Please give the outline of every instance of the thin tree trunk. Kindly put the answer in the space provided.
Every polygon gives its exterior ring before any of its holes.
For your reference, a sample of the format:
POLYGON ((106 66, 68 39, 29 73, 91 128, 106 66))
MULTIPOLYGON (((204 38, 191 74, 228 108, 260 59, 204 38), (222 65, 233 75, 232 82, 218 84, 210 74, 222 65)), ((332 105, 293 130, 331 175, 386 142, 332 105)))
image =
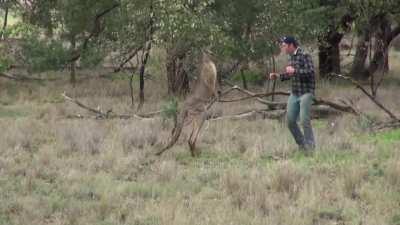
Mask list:
MULTIPOLYGON (((76 61, 71 61, 70 66, 70 83, 71 83, 74 88, 76 84, 76 61)), ((76 46, 76 38, 74 34, 71 38, 71 52, 75 52, 76 46)))
MULTIPOLYGON (((275 56, 272 56, 271 61, 272 59, 272 69, 273 73, 276 73, 276 61, 275 56)), ((273 82, 272 88, 272 92, 274 93, 276 88, 276 79, 274 79, 273 82)), ((275 99, 275 95, 273 94, 271 97, 271 101, 274 101, 275 99)))
POLYGON ((152 46, 154 28, 153 25, 154 25, 153 10, 153 3, 151 0, 150 5, 150 19, 149 23, 150 31, 148 37, 144 54, 144 58, 141 61, 141 63, 139 75, 139 104, 137 110, 139 111, 142 107, 144 103, 144 79, 145 71, 148 60, 152 46))
POLYGON ((388 71, 388 60, 385 60, 388 55, 388 51, 389 45, 391 41, 389 38, 391 34, 391 25, 389 21, 385 18, 384 17, 379 21, 380 27, 379 25, 379 30, 376 35, 375 41, 374 54, 371 61, 370 62, 368 70, 370 76, 373 76, 376 72, 380 70, 386 72, 388 71))
POLYGON ((6 6, 5 10, 4 21, 2 30, 0 36, 1 39, 5 39, 5 32, 8 22, 8 18, 9 8, 6 6))
POLYGON ((241 72, 241 76, 243 87, 243 88, 247 90, 248 88, 247 81, 244 73, 244 69, 243 68, 239 71, 241 72))
POLYGON ((167 49, 167 56, 166 65, 168 85, 168 94, 176 96, 182 96, 186 95, 189 91, 189 78, 186 72, 183 67, 184 65, 184 60, 186 56, 186 50, 177 50, 175 45, 175 47, 167 49))
POLYGON ((377 71, 381 70, 386 71, 389 69, 388 58, 389 45, 396 36, 400 34, 400 26, 398 26, 393 29, 392 30, 390 21, 386 17, 386 15, 377 15, 370 20, 374 22, 371 22, 365 29, 361 38, 358 43, 357 47, 356 54, 351 72, 353 78, 360 80, 365 80, 369 78, 374 75, 377 71), (375 34, 375 44, 374 53, 370 62, 368 66, 365 65, 366 60, 368 53, 368 42, 371 41, 371 35, 370 26, 371 28, 378 31, 375 34))
POLYGON ((369 47, 368 48, 368 43, 370 40, 370 30, 366 27, 357 43, 355 56, 353 62, 352 68, 350 74, 351 72, 352 77, 357 80, 364 80, 368 79, 368 72, 365 67, 365 63, 368 55, 368 51, 369 47))
POLYGON ((149 41, 144 57, 144 58, 141 64, 139 75, 139 80, 140 78, 139 85, 139 104, 137 110, 140 110, 142 107, 144 103, 144 79, 145 71, 148 60, 150 54, 152 43, 151 45, 151 41, 149 41))
POLYGON ((133 90, 134 92, 133 87, 133 79, 135 74, 135 70, 131 72, 131 75, 129 81, 130 94, 131 98, 131 105, 133 109, 134 103, 134 96, 133 92, 134 94, 133 90))

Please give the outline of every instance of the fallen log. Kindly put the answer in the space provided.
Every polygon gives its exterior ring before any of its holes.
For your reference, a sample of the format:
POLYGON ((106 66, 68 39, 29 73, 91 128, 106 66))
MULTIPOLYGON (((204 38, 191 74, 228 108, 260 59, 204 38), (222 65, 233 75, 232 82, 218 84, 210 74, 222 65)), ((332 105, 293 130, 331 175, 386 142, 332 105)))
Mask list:
MULTIPOLYGON (((208 119, 212 121, 226 119, 244 119, 253 117, 256 118, 258 114, 262 119, 281 119, 285 113, 286 103, 282 102, 273 102, 260 98, 262 97, 266 97, 274 95, 281 95, 288 96, 289 92, 254 93, 248 90, 244 90, 237 86, 234 86, 221 93, 219 98, 214 98, 207 107, 209 110, 215 102, 221 102, 221 103, 242 101, 254 98, 259 102, 269 107, 269 109, 256 109, 232 115, 214 117, 208 119), (220 98, 230 93, 235 90, 242 92, 248 96, 234 99, 222 99, 220 98), (271 105, 275 110, 270 109, 271 105)), ((97 109, 90 107, 79 101, 70 97, 63 93, 62 96, 67 100, 90 112, 95 114, 97 119, 141 119, 139 120, 147 119, 151 119, 161 114, 164 110, 140 114, 116 114, 110 109, 105 112, 98 108, 97 109)), ((314 102, 315 107, 313 109, 314 118, 324 118, 330 115, 337 115, 343 112, 359 115, 357 111, 352 106, 341 104, 318 98, 314 102)), ((71 116, 71 118, 85 118, 81 115, 76 116, 71 116)))
MULTIPOLYGON (((162 111, 157 111, 148 113, 140 114, 115 114, 111 109, 106 111, 106 112, 103 111, 99 108, 96 109, 88 106, 81 102, 66 95, 66 93, 63 93, 62 95, 64 99, 75 104, 84 109, 95 114, 96 115, 96 119, 130 119, 134 118, 135 119, 146 120, 151 119, 155 116, 161 114, 162 111)), ((75 118, 83 118, 80 114, 75 118)))
MULTIPOLYGON (((246 90, 243 89, 237 86, 233 86, 228 90, 231 91, 236 90, 247 95, 248 96, 240 98, 232 99, 221 99, 218 101, 224 103, 229 102, 233 102, 242 101, 254 98, 259 102, 262 104, 266 105, 271 108, 278 109, 285 109, 286 107, 286 103, 284 102, 274 102, 263 99, 260 97, 266 97, 279 95, 288 96, 291 94, 288 92, 280 92, 258 93, 254 93, 250 91, 246 90)), ((360 114, 355 108, 349 105, 341 104, 320 98, 316 98, 314 101, 313 105, 320 106, 327 106, 331 108, 342 112, 349 113, 359 116, 360 114)))
POLYGON ((56 78, 39 78, 31 77, 23 75, 17 75, 6 72, 1 72, 0 74, 0 78, 1 77, 16 81, 27 82, 33 81, 37 82, 54 81, 60 80, 56 78))
POLYGON ((268 109, 264 109, 266 110, 254 110, 238 113, 239 114, 230 115, 215 117, 208 120, 213 121, 215 121, 227 119, 235 120, 244 119, 248 119, 253 120, 257 119, 258 116, 262 118, 263 119, 274 119, 278 120, 282 119, 286 112, 285 110, 274 110, 272 111, 268 109))
POLYGON ((381 131, 393 129, 397 129, 400 128, 400 121, 389 121, 391 122, 380 123, 375 125, 373 128, 374 131, 381 131))
POLYGON ((400 122, 400 119, 395 116, 395 115, 373 96, 364 88, 363 89, 362 85, 350 77, 344 75, 331 73, 333 74, 329 74, 329 76, 345 80, 350 82, 363 92, 371 101, 381 109, 394 121, 400 122))

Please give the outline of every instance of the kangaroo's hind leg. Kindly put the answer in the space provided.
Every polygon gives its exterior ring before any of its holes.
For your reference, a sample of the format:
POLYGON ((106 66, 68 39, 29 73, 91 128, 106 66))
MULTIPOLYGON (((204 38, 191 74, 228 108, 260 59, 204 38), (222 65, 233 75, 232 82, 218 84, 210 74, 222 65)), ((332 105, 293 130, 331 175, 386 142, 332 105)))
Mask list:
POLYGON ((200 149, 196 149, 196 142, 199 135, 202 127, 203 127, 206 117, 205 112, 198 116, 198 117, 193 119, 192 128, 191 134, 190 134, 188 142, 190 149, 191 153, 193 157, 198 156, 200 155, 201 151, 200 149))

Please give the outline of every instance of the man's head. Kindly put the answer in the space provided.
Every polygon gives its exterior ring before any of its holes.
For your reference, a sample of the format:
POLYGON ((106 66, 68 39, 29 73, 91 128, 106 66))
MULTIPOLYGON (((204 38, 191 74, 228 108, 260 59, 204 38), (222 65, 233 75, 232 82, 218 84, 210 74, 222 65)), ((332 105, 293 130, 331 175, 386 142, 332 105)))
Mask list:
POLYGON ((297 40, 293 37, 289 36, 286 36, 282 38, 281 37, 280 44, 281 51, 287 54, 293 54, 296 50, 298 46, 298 44, 297 40))

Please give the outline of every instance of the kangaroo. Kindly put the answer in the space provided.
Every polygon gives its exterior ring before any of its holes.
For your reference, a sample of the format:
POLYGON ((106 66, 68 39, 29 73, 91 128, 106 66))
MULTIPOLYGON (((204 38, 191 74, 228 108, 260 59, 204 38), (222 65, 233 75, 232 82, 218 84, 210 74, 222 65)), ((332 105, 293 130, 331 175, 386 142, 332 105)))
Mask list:
POLYGON ((200 155, 200 150, 196 150, 195 145, 201 129, 207 117, 207 107, 214 98, 218 98, 217 85, 217 71, 214 63, 210 57, 209 52, 203 52, 200 73, 200 75, 195 85, 193 90, 185 100, 181 111, 178 116, 167 145, 155 154, 160 155, 175 144, 178 140, 184 126, 189 126, 190 130, 190 134, 188 139, 188 143, 192 157, 200 155))

